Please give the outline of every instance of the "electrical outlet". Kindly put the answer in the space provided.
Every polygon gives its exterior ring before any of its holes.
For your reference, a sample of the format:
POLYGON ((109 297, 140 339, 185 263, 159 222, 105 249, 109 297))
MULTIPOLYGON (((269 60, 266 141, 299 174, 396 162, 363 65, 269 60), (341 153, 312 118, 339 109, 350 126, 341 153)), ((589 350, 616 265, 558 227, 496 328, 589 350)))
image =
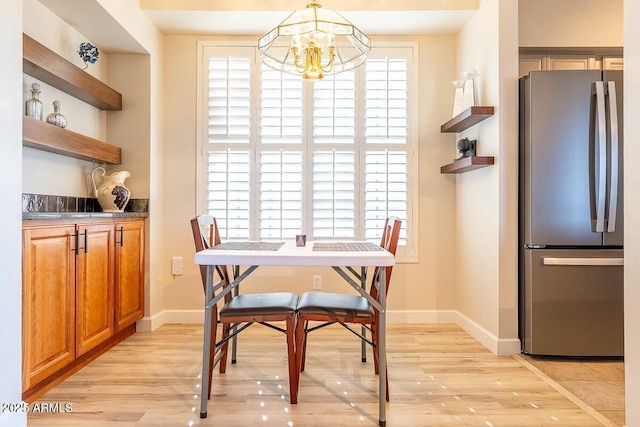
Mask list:
POLYGON ((173 256, 171 262, 171 267, 172 275, 177 276, 179 276, 183 274, 183 258, 178 256, 173 256))
POLYGON ((313 277, 312 288, 315 290, 322 290, 321 275, 314 275, 313 277))

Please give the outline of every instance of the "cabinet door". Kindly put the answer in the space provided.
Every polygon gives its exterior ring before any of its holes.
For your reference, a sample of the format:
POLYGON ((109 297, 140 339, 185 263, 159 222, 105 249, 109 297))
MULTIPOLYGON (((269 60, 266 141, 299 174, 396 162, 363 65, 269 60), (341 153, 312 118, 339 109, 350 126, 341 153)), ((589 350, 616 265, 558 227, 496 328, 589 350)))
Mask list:
POLYGON ((116 314, 116 324, 118 331, 132 324, 143 316, 144 308, 144 220, 116 222, 116 278, 115 282, 116 296, 115 306, 116 314))
POLYGON ((546 70, 546 56, 537 55, 531 54, 521 54, 519 60, 519 76, 521 77, 529 74, 530 71, 541 71, 546 70))
POLYGON ((603 69, 606 70, 624 70, 624 59, 621 57, 603 57, 603 69))
POLYGON ((114 236, 112 222, 104 224, 78 225, 78 234, 79 252, 77 257, 76 280, 76 306, 77 340, 76 354, 79 356, 103 342, 114 334, 114 236))
POLYGON ((586 70, 601 69, 601 62, 592 56, 572 55, 549 55, 547 59, 547 70, 586 70))
POLYGON ((76 265, 75 244, 75 226, 61 226, 57 227, 25 228, 23 234, 23 392, 74 360, 75 354, 75 269, 76 265))

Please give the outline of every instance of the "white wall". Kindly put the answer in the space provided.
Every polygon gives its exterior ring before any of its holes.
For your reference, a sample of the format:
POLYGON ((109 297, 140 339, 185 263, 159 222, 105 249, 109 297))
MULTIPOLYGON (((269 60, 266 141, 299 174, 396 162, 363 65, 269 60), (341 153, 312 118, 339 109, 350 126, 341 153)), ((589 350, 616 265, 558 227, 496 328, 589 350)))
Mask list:
POLYGON ((517 250, 518 216, 518 148, 518 83, 518 40, 513 36, 519 32, 516 18, 519 13, 518 2, 502 0, 499 7, 498 32, 499 69, 497 86, 499 93, 499 157, 504 160, 498 163, 500 177, 498 183, 498 240, 499 244, 498 257, 498 344, 497 354, 508 354, 519 351, 518 328, 517 250))
POLYGON ((623 38, 623 0, 519 0, 519 43, 521 47, 619 47, 623 38))
POLYGON ((123 165, 140 173, 138 179, 142 180, 139 190, 144 196, 149 198, 149 216, 146 223, 145 296, 145 318, 138 322, 138 330, 151 330, 155 328, 153 320, 163 309, 162 289, 160 284, 162 261, 164 257, 164 237, 167 227, 164 220, 164 137, 163 133, 165 113, 171 114, 171 108, 165 110, 164 79, 164 37, 140 9, 138 3, 127 0, 95 0, 109 13, 110 17, 132 37, 149 55, 115 55, 113 67, 109 68, 110 77, 119 82, 131 95, 136 105, 127 108, 126 96, 123 92, 123 113, 130 111, 133 114, 123 114, 110 120, 109 132, 113 137, 126 139, 128 143, 123 145, 123 155, 130 156, 123 160, 123 165), (146 129, 136 129, 142 125, 146 129))
MULTIPOLYGON (((22 84, 22 27, 23 5, 21 0, 8 0, 3 3, 5 9, 0 16, 0 59, 0 122, 0 143, 2 147, 3 164, 0 170, 0 182, 4 183, 0 192, 4 204, 0 212, 0 276, 2 280, 0 287, 0 350, 0 403, 21 403, 21 310, 22 302, 21 269, 21 188, 19 184, 22 171, 22 84)), ((16 412, 0 412, 0 427, 19 427, 26 426, 26 413, 16 412)))
POLYGON ((640 322, 640 170, 635 162, 640 158, 640 121, 636 119, 640 116, 640 81, 637 77, 640 73, 640 3, 636 0, 624 0, 624 38, 625 64, 624 77, 625 81, 624 94, 624 136, 625 144, 624 148, 625 230, 625 274, 625 392, 626 426, 640 426, 640 406, 638 402, 640 398, 640 335, 637 330, 640 322))
MULTIPOLYGON (((374 46, 377 40, 391 41, 418 40, 420 61, 419 92, 419 179, 418 199, 420 216, 417 222, 420 244, 419 263, 399 265, 395 268, 389 297, 390 321, 434 322, 441 320, 441 313, 453 310, 455 302, 454 274, 456 265, 454 247, 455 224, 451 213, 456 209, 452 182, 439 172, 440 166, 450 162, 455 155, 455 142, 448 136, 439 132, 440 125, 450 118, 454 87, 450 83, 455 75, 455 38, 451 36, 418 36, 411 38, 376 37, 372 35, 374 46)), ((199 321, 202 311, 202 286, 198 270, 193 263, 194 244, 189 229, 189 220, 197 214, 196 193, 196 164, 199 153, 196 138, 197 40, 222 40, 222 37, 186 36, 166 36, 165 83, 167 114, 165 118, 165 222, 172 225, 166 228, 163 242, 166 249, 162 263, 165 317, 163 321, 199 321), (183 256, 185 263, 185 275, 173 278, 170 274, 170 256, 183 256)), ((318 270, 289 268, 268 269, 260 269, 248 279, 245 289, 253 289, 250 284, 258 282, 261 290, 286 289, 301 292, 311 290, 311 276, 318 270)), ((334 272, 327 268, 323 273, 323 289, 331 291, 348 291, 334 272)), ((255 41, 256 37, 236 37, 235 39, 255 41)))
POLYGON ((495 156, 495 165, 450 177, 456 184, 456 243, 457 247, 456 308, 463 316, 462 326, 496 354, 510 354, 519 352, 519 342, 517 338, 517 123, 517 66, 518 48, 516 23, 518 14, 517 3, 509 0, 482 0, 478 11, 458 35, 457 52, 457 73, 476 70, 481 74, 478 80, 479 105, 494 106, 496 114, 457 136, 477 139, 477 155, 495 156))
MULTIPOLYGON (((58 155, 30 148, 25 148, 23 158, 22 191, 26 193, 46 194, 85 197, 91 196, 87 176, 96 165, 91 162, 58 155)), ((22 31, 29 36, 79 67, 84 69, 84 64, 76 51, 80 43, 88 40, 36 0, 24 0, 24 20, 22 31)), ((24 102, 30 96, 29 90, 32 83, 39 83, 41 87, 40 99, 43 103, 45 117, 53 111, 52 102, 58 99, 61 103, 62 113, 67 119, 67 129, 102 141, 106 141, 106 123, 107 113, 89 105, 82 101, 28 75, 23 74, 22 85, 22 95, 24 102)), ((108 54, 101 51, 99 60, 95 64, 91 64, 85 71, 102 81, 106 81, 108 54)))

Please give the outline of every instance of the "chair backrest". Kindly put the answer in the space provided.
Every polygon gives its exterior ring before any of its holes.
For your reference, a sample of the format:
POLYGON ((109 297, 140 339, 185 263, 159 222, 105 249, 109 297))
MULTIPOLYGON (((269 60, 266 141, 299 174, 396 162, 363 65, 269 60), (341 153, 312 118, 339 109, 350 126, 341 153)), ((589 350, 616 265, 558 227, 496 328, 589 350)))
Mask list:
MULTIPOLYGON (((216 219, 210 215, 204 214, 191 219, 191 225, 196 251, 197 252, 210 248, 221 243, 219 232, 216 219)), ((228 271, 226 265, 221 266, 217 265, 215 268, 225 286, 230 283, 228 271)), ((200 265, 200 270, 204 290, 206 285, 207 269, 206 265, 200 265)), ((231 295, 227 293, 225 300, 230 299, 231 295)))
MULTIPOLYGON (((397 248, 402 222, 398 217, 388 217, 385 222, 381 238, 380 246, 391 253, 395 256, 397 248)), ((373 298, 378 299, 378 284, 379 268, 376 268, 374 272, 370 293, 373 298)), ((388 294, 393 266, 385 267, 385 287, 388 294)))

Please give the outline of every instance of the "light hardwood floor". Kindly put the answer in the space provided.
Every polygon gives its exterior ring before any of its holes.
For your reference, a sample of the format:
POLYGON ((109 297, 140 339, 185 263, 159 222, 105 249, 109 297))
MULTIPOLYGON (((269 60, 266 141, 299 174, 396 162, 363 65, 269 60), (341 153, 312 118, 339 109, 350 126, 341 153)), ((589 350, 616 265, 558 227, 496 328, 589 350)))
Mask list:
MULTIPOLYGON (((285 337, 278 332, 256 325, 241 334, 237 365, 229 365, 225 374, 214 373, 212 398, 208 407, 208 418, 200 420, 199 413, 202 327, 195 325, 166 325, 151 333, 137 333, 72 376, 37 401, 41 408, 70 403, 72 412, 29 413, 28 426, 225 426, 341 427, 377 425, 377 379, 374 374, 371 352, 367 363, 360 363, 359 341, 337 325, 313 333, 309 338, 306 369, 301 378, 298 405, 289 405, 285 337)), ((428 426, 606 426, 597 415, 583 409, 514 357, 496 357, 456 325, 390 325, 388 329, 388 353, 391 400, 387 407, 387 427, 428 426)))

